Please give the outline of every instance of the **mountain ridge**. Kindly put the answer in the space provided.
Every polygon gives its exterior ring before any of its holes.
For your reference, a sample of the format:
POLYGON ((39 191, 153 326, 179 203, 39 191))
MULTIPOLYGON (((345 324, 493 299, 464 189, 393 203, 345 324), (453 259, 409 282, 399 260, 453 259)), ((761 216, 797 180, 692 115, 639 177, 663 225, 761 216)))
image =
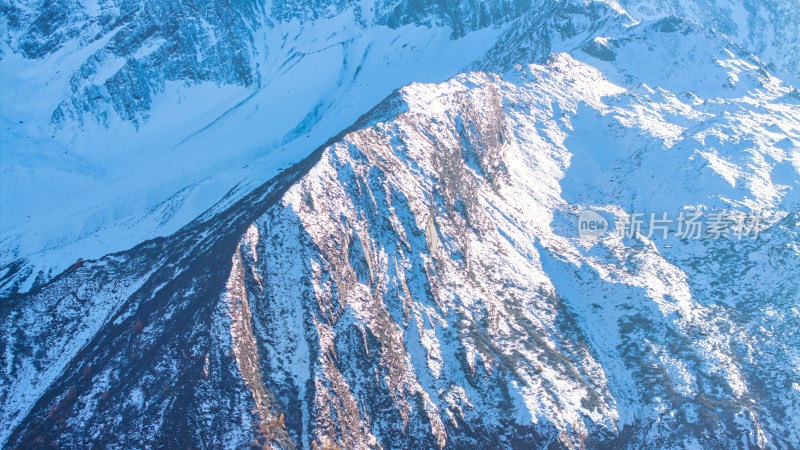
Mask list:
POLYGON ((797 405, 796 361, 797 329, 796 287, 797 177, 798 102, 790 100, 793 88, 725 38, 688 22, 665 19, 629 27, 616 36, 595 38, 571 52, 554 54, 541 64, 525 64, 502 75, 471 72, 438 84, 412 83, 386 99, 373 114, 322 147, 308 160, 218 215, 216 209, 178 235, 137 249, 148 253, 136 270, 120 269, 117 281, 144 280, 147 287, 115 304, 112 283, 99 287, 101 262, 90 261, 29 294, 2 301, 3 389, 46 363, 62 347, 35 342, 38 308, 52 308, 52 318, 64 317, 66 327, 40 335, 57 341, 93 323, 92 318, 69 320, 73 303, 85 309, 117 311, 101 321, 103 344, 66 346, 73 358, 43 389, 31 412, 20 412, 8 445, 53 441, 62 445, 189 444, 200 447, 226 443, 292 447, 326 446, 539 447, 591 448, 650 445, 792 447, 800 428, 789 412, 797 405), (759 241, 629 239, 619 230, 591 243, 579 238, 574 219, 586 207, 612 214, 675 210, 683 207, 709 211, 727 208, 772 213, 759 241), (687 74, 657 68, 676 66, 704 68, 687 74))

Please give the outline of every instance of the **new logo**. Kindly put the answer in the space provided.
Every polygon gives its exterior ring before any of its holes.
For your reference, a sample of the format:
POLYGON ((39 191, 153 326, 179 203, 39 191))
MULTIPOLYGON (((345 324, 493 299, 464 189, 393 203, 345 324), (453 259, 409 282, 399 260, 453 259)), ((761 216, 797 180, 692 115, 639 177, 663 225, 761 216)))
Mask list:
POLYGON ((601 237, 609 230, 609 222, 600 214, 590 209, 582 211, 578 219, 578 228, 579 234, 582 238, 601 237))

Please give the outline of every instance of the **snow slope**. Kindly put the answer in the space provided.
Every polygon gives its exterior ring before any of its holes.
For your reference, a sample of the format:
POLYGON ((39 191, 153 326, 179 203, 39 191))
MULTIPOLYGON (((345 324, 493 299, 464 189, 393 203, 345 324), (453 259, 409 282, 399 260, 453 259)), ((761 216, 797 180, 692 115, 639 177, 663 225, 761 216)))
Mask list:
POLYGON ((728 0, 724 1, 706 0, 618 0, 631 16, 640 21, 674 16, 689 20, 723 33, 768 63, 774 64, 778 69, 788 72, 795 78, 800 74, 800 10, 796 1, 770 0, 728 0))

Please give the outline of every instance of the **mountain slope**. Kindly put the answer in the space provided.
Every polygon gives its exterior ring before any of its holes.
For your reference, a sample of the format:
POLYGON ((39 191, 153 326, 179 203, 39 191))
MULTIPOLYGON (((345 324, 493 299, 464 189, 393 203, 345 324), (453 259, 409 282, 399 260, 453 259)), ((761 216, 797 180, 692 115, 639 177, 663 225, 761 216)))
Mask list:
POLYGON ((620 4, 636 19, 641 21, 658 19, 667 16, 681 17, 723 33, 764 60, 782 70, 791 73, 795 79, 800 72, 800 11, 797 7, 797 2, 777 0, 747 0, 725 1, 703 0, 619 0, 620 4))
POLYGON ((800 439, 798 370, 797 245, 799 107, 798 92, 725 37, 673 18, 626 28, 612 36, 590 39, 572 52, 552 55, 543 65, 524 65, 501 76, 478 72, 460 75, 442 84, 413 83, 386 99, 374 112, 324 146, 309 159, 227 208, 224 203, 171 237, 74 267, 39 289, 1 301, 1 416, 9 447, 51 442, 62 446, 176 444, 206 447, 228 445, 410 447, 596 447, 687 446, 788 448, 800 439), (598 240, 580 239, 575 218, 586 207, 610 214, 732 209, 766 216, 760 239, 629 239, 620 227, 598 240))

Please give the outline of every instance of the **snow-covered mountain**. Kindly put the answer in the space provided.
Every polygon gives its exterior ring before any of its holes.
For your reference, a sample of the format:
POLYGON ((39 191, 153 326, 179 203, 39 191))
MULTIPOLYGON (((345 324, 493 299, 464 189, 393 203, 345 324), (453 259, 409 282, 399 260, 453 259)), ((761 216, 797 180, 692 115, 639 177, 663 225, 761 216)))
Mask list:
POLYGON ((177 3, 171 7, 192 12, 174 16, 161 1, 126 9, 118 5, 6 5, 3 76, 3 201, 9 205, 0 276, 7 296, 0 301, 0 440, 7 447, 91 447, 454 448, 797 448, 800 441, 800 297, 795 281, 800 263, 800 93, 793 84, 789 39, 764 41, 763 49, 721 25, 734 6, 681 2, 669 17, 655 4, 573 1, 544 2, 322 3, 233 5, 253 13, 207 19, 215 8, 177 3), (764 217, 757 239, 628 237, 620 223, 601 238, 581 238, 576 217, 587 208, 605 214, 737 211, 764 217), (167 47, 140 57, 151 100, 125 117, 110 90, 83 106, 67 79, 101 87, 109 79, 76 72, 97 51, 111 58, 108 35, 139 36, 141 23, 162 23, 176 16, 175 35, 154 31, 167 47), (237 37, 220 37, 213 46, 189 32, 191 18, 203 16, 215 34, 221 25, 237 37), (261 49, 243 60, 252 78, 228 79, 236 49, 261 49), (41 20, 39 35, 28 24, 46 10, 71 12, 41 20), (45 199, 76 183, 76 193, 45 199), (183 57, 193 69, 171 71, 183 57), (33 60, 19 54, 47 47, 33 60), (61 35, 43 26, 60 22, 61 35))
POLYGON ((79 259, 89 259, 129 248, 144 240, 173 233, 234 190, 240 197, 295 163, 350 124, 395 89, 412 82, 441 82, 464 70, 504 71, 518 63, 543 62, 551 52, 570 51, 595 36, 609 36, 640 20, 651 20, 672 14, 721 31, 791 78, 797 73, 799 21, 793 19, 797 10, 790 0, 757 4, 626 2, 631 18, 614 1, 416 2, 247 2, 231 4, 171 2, 26 2, 6 0, 0 4, 0 72, 0 164, 4 178, 0 198, 5 213, 0 218, 0 265, 7 272, 0 293, 24 292, 47 281, 79 259))

